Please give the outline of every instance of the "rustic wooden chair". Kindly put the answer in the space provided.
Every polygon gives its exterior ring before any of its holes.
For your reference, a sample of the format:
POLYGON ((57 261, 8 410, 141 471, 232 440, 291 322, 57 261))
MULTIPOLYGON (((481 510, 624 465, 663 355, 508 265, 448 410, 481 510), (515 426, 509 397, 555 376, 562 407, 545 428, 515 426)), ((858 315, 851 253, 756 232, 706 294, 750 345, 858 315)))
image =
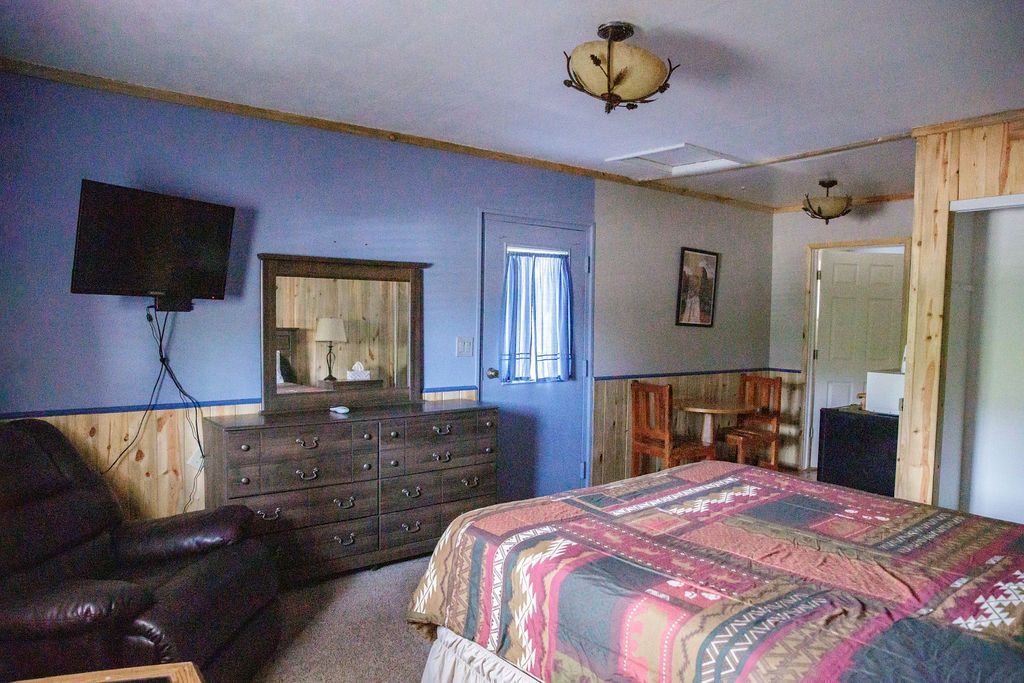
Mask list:
POLYGON ((633 381, 631 385, 632 425, 632 452, 631 477, 642 473, 642 458, 646 456, 659 459, 667 467, 677 466, 684 460, 689 461, 714 458, 714 451, 697 440, 672 433, 672 386, 633 381))
POLYGON ((778 470, 778 455, 780 442, 781 398, 782 379, 742 374, 740 380, 739 401, 757 408, 756 412, 738 416, 738 426, 725 430, 725 440, 727 444, 737 446, 737 462, 744 464, 754 448, 767 447, 770 453, 768 468, 778 470))

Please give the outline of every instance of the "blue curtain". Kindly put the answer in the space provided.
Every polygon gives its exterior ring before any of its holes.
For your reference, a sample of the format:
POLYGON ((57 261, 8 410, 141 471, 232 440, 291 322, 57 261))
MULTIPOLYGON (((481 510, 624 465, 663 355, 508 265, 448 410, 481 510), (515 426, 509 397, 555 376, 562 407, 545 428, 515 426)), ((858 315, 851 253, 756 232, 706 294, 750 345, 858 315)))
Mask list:
POLYGON ((499 370, 502 383, 527 382, 566 381, 572 377, 572 289, 568 255, 510 251, 507 255, 502 314, 504 324, 499 357, 499 370))

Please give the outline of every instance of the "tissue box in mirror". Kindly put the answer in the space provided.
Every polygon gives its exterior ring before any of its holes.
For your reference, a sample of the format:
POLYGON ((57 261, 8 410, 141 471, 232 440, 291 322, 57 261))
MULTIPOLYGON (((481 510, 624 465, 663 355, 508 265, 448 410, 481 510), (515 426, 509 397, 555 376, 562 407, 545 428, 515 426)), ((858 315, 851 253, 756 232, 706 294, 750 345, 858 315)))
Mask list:
POLYGON ((346 371, 346 379, 350 381, 367 380, 371 379, 371 375, 370 371, 366 370, 361 362, 356 362, 353 366, 351 370, 346 371))

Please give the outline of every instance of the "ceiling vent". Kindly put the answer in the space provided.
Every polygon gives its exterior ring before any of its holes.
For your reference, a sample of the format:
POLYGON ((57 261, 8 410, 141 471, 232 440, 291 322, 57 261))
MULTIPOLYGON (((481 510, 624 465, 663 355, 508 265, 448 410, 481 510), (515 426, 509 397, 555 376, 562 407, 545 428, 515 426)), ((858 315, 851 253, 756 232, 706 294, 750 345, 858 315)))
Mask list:
POLYGON ((643 181, 704 174, 744 166, 744 161, 693 144, 683 144, 605 159, 609 162, 623 165, 625 174, 639 181, 643 181))

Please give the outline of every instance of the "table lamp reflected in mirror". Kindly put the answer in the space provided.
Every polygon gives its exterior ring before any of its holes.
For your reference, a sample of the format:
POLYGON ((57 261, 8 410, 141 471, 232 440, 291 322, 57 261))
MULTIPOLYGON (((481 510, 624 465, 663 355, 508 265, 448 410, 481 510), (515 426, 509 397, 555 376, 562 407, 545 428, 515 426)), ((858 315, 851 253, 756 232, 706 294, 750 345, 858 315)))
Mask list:
POLYGON ((327 367, 327 375, 323 381, 334 381, 338 378, 333 377, 332 368, 336 356, 333 351, 333 346, 334 342, 343 343, 347 342, 347 338, 344 319, 339 317, 326 317, 317 319, 317 325, 315 335, 315 342, 328 342, 328 349, 326 357, 327 367))

